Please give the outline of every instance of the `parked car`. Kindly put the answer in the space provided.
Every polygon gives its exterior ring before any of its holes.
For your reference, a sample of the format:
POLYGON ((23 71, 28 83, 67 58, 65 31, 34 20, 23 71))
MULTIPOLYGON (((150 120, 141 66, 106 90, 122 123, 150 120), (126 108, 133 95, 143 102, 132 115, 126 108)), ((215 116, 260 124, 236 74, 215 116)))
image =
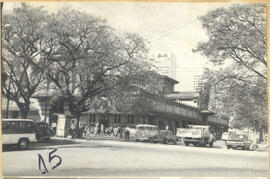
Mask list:
POLYGON ((149 138, 149 141, 153 143, 157 142, 161 142, 167 144, 170 142, 173 142, 175 144, 177 143, 177 139, 176 136, 171 132, 173 131, 167 130, 161 130, 159 131, 158 132, 158 133, 152 137, 149 138))
POLYGON ((240 148, 244 150, 249 150, 251 146, 251 142, 248 138, 248 134, 243 132, 229 132, 228 139, 227 138, 226 143, 227 149, 234 148, 232 149, 236 149, 240 148))
POLYGON ((36 135, 36 139, 39 141, 43 141, 41 140, 48 142, 53 133, 52 132, 48 124, 44 122, 34 122, 34 127, 36 135))

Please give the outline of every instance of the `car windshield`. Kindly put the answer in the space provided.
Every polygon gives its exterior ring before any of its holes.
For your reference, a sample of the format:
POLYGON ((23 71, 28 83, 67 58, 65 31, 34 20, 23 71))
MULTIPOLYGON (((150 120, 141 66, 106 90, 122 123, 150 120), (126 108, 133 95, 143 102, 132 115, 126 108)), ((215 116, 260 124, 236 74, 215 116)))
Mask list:
POLYGON ((229 133, 229 139, 232 140, 241 140, 239 141, 247 140, 248 139, 247 135, 243 134, 229 133))

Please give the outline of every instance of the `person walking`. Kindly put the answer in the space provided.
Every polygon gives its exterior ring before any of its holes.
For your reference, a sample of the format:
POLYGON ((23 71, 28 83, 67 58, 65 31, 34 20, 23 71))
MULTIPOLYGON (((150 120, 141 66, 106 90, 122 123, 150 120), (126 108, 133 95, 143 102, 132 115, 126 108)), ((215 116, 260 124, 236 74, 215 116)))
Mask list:
POLYGON ((115 135, 113 126, 111 126, 110 131, 110 135, 116 136, 115 135))
POLYGON ((102 123, 100 126, 100 133, 103 134, 104 134, 104 125, 102 123))
POLYGON ((117 131, 115 137, 119 136, 117 135, 119 134, 120 136, 120 129, 121 131, 120 127, 117 127, 117 131))
POLYGON ((119 131, 120 135, 120 139, 124 138, 123 137, 123 128, 121 126, 119 131))
POLYGON ((71 137, 74 138, 76 133, 76 124, 74 120, 72 120, 71 125, 71 137))
POLYGON ((91 130, 91 125, 89 123, 88 126, 86 128, 86 139, 89 140, 90 140, 91 130))
POLYGON ((126 141, 129 141, 130 140, 129 136, 130 136, 129 128, 126 128, 125 133, 125 137, 126 141))

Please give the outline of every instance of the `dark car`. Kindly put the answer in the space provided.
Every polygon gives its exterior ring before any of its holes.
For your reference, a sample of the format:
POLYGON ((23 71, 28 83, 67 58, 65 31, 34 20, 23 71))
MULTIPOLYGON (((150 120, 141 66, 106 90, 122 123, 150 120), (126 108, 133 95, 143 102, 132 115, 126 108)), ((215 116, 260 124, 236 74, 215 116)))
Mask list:
POLYGON ((41 140, 48 142, 51 136, 52 136, 52 132, 48 124, 44 122, 35 122, 34 125, 35 132, 36 134, 36 139, 39 141, 43 141, 41 140))
POLYGON ((177 143, 177 139, 176 136, 171 132, 173 131, 167 130, 160 130, 156 135, 150 138, 149 139, 150 142, 154 143, 159 142, 167 144, 170 142, 173 142, 175 144, 177 143))

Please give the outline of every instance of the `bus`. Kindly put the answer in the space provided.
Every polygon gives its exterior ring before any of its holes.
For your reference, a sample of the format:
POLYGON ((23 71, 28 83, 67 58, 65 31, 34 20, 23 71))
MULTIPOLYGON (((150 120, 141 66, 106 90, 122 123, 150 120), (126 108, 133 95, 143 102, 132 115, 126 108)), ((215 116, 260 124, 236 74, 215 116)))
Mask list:
POLYGON ((18 147, 23 150, 27 149, 30 143, 33 142, 37 142, 36 139, 36 135, 34 129, 34 121, 29 119, 2 119, 2 145, 18 144, 17 145, 18 147))
POLYGON ((140 125, 136 125, 136 129, 135 136, 136 141, 149 141, 150 138, 156 135, 157 135, 158 129, 157 131, 157 126, 153 125, 145 124, 138 124, 140 125))

